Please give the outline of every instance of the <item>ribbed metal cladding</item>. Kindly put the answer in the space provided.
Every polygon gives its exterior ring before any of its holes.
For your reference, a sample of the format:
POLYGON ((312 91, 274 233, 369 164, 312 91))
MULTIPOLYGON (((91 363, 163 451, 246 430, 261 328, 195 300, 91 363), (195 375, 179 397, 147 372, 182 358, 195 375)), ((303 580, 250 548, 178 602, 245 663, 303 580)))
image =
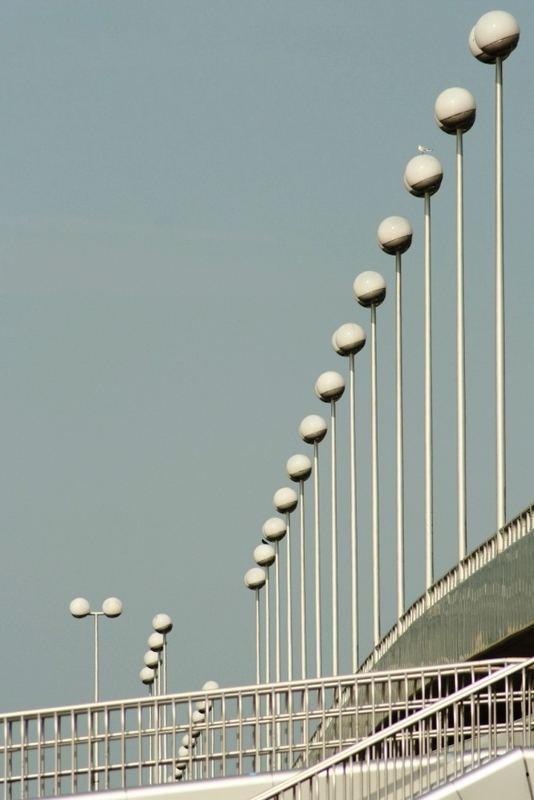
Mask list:
POLYGON ((375 664, 375 669, 383 670, 463 661, 491 653, 514 655, 530 656, 534 654, 534 632, 528 632, 534 625, 534 536, 530 535, 514 543, 438 601, 410 626, 375 664), (517 636, 507 647, 507 641, 517 636))

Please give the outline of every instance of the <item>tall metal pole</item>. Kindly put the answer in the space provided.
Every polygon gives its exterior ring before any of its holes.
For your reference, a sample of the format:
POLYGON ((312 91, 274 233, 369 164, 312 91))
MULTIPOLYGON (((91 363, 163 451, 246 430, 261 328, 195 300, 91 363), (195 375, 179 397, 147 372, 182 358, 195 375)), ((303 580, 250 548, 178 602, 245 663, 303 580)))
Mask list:
POLYGON ((373 639, 375 647, 380 640, 380 594, 379 571, 379 498, 378 465, 378 430, 377 407, 377 376, 376 359, 377 355, 376 346, 376 305, 372 303, 371 307, 371 435, 372 457, 372 557, 373 563, 372 567, 373 575, 373 639))
POLYGON ((314 504, 314 554, 315 588, 315 618, 316 674, 318 678, 322 675, 322 651, 321 628, 321 575, 320 552, 320 516, 319 483, 319 444, 316 440, 313 445, 314 449, 313 462, 314 504))
POLYGON ((98 619, 101 613, 102 612, 90 612, 94 619, 94 702, 97 703, 99 699, 99 638, 98 619))
POLYGON ((338 675, 339 648, 338 633, 338 551, 337 518, 337 466, 336 443, 336 413, 335 402, 333 398, 330 403, 331 415, 331 584, 332 624, 332 659, 333 675, 338 675))
POLYGON ((496 82, 495 87, 496 109, 495 132, 496 192, 495 219, 496 273, 496 443, 497 469, 497 524, 499 529, 503 527, 506 521, 506 476, 505 443, 505 357, 504 334, 504 248, 503 225, 503 98, 502 57, 496 57, 496 82))
POLYGON ((424 305, 425 311, 424 326, 424 470, 425 504, 425 574, 426 590, 433 584, 433 474, 432 451, 432 352, 431 329, 431 226, 430 193, 426 192, 424 196, 424 305))
POLYGON ((279 542, 275 541, 274 545, 275 545, 276 556, 275 561, 275 674, 276 682, 280 682, 281 676, 280 631, 280 577, 279 554, 279 542))
POLYGON ((260 589, 255 589, 255 614, 256 636, 256 685, 259 685, 261 681, 260 676, 260 595, 260 589))
POLYGON ((357 524, 356 463, 356 419, 355 396, 355 360, 354 355, 352 351, 349 355, 349 427, 350 449, 350 523, 351 545, 351 591, 352 629, 352 665, 353 671, 357 670, 359 661, 358 642, 358 557, 357 524))
POLYGON ((399 619, 404 612, 405 602, 405 576, 404 567, 405 563, 404 548, 404 489, 403 466, 403 375, 402 352, 402 296, 401 273, 401 254, 399 250, 396 254, 396 312, 395 317, 396 339, 396 518, 397 540, 397 615, 399 619))
POLYGON ((287 678, 290 682, 293 677, 293 663, 292 654, 293 646, 292 623, 292 578, 291 555, 290 518, 290 514, 286 512, 286 522, 287 532, 286 536, 287 544, 286 584, 286 600, 287 620, 286 624, 287 642, 287 678))
POLYGON ((270 653, 270 585, 269 576, 270 570, 267 565, 266 570, 265 599, 265 678, 265 682, 270 683, 270 662, 271 658, 270 653))
POLYGON ((301 664, 301 678, 306 680, 307 674, 307 637, 306 614, 306 552, 305 529, 304 481, 302 479, 299 483, 299 505, 300 539, 300 612, 301 664))
POLYGON ((464 244, 463 221, 463 130, 457 129, 456 134, 456 218, 457 237, 456 244, 457 268, 457 462, 458 524, 458 552, 460 562, 465 558, 467 550, 466 480, 466 445, 465 422, 466 407, 465 394, 465 364, 464 295, 464 244))

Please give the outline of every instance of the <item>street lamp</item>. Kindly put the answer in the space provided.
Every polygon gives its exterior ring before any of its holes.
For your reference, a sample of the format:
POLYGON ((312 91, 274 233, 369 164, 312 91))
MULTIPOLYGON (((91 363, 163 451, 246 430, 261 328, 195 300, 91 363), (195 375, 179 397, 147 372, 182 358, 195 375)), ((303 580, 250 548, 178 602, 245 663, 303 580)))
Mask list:
POLYGON ((379 273, 372 271, 366 271, 359 274, 355 280, 353 286, 354 295, 359 304, 365 307, 370 307, 371 313, 371 399, 372 493, 372 551, 373 573, 373 639, 375 647, 380 641, 380 582, 379 565, 380 561, 379 548, 379 492, 378 469, 378 397, 377 374, 376 323, 376 308, 384 301, 386 294, 386 285, 384 279, 379 273))
POLYGON ((152 626, 155 632, 163 635, 163 645, 161 649, 161 659, 162 663, 161 678, 161 693, 166 696, 167 692, 167 634, 173 629, 173 623, 171 617, 165 613, 157 613, 152 620, 152 626))
POLYGON ((309 444, 313 444, 314 450, 313 468, 314 484, 314 554, 315 576, 315 633, 316 655, 316 674, 318 678, 322 673, 321 615, 320 562, 320 530, 319 465, 318 445, 325 437, 327 430, 327 424, 321 416, 312 413, 303 419, 299 427, 299 434, 303 441, 309 444))
POLYGON ((254 567, 245 572, 244 581, 246 587, 255 592, 256 651, 256 684, 260 684, 260 609, 259 590, 265 586, 266 578, 266 574, 265 570, 259 567, 254 567))
POLYGON ((321 374, 315 384, 315 394, 321 401, 330 404, 331 418, 331 516, 331 584, 332 626, 332 652, 333 674, 338 675, 339 646, 338 641, 338 613, 339 609, 338 590, 338 551, 337 518, 337 466, 336 443, 336 410, 335 405, 344 393, 345 385, 344 379, 338 372, 328 371, 321 374))
POLYGON ((466 408, 465 393, 465 346, 464 323, 464 244, 463 221, 463 133, 469 130, 474 123, 476 115, 476 103, 472 94, 466 89, 455 87, 443 91, 436 100, 434 109, 436 122, 443 131, 456 137, 456 242, 457 304, 457 490, 458 552, 460 562, 465 557, 467 549, 466 490, 466 444, 465 421, 466 408))
POLYGON ((404 565, 404 492, 403 464, 404 460, 403 449, 403 388, 402 373, 403 365, 402 342, 402 297, 401 274, 401 256, 410 247, 412 239, 412 229, 410 223, 404 217, 392 216, 383 220, 378 227, 377 236, 378 244, 383 251, 391 255, 395 255, 396 263, 396 310, 395 314, 396 344, 396 512, 397 534, 397 615, 399 619, 404 612, 404 592, 405 588, 404 565))
POLYGON ((299 484, 300 551, 300 623, 301 645, 301 678, 305 679, 307 675, 307 655, 306 650, 307 646, 306 625, 306 596, 305 592, 306 574, 305 524, 304 487, 304 482, 311 476, 312 466, 310 459, 306 455, 295 454, 288 459, 286 466, 289 478, 299 484))
POLYGON ((269 583, 269 570, 276 558, 276 552, 274 547, 270 544, 262 543, 255 548, 253 552, 254 559, 257 565, 264 568, 266 573, 265 598, 265 682, 270 683, 270 602, 269 594, 270 590, 269 583))
POLYGON ((275 551, 275 679, 278 683, 281 678, 280 654, 281 648, 280 619, 280 577, 279 554, 279 542, 285 537, 287 530, 286 522, 281 517, 271 517, 265 521, 262 527, 262 536, 269 542, 274 543, 275 551))
POLYGON ((351 600, 352 622, 352 658, 353 670, 357 671, 359 658, 358 651, 358 552, 357 529, 357 476, 356 453, 356 416, 355 393, 355 355, 365 346, 366 338, 364 330, 357 323, 347 323, 340 326, 334 333, 332 337, 332 345, 337 354, 349 358, 349 428, 350 450, 350 514, 351 524, 350 528, 351 550, 351 600))
POLYGON ((287 656, 288 680, 291 681, 293 677, 292 664, 293 646, 292 623, 292 588, 291 551, 290 522, 290 515, 295 509, 298 502, 298 498, 296 493, 291 487, 283 487, 275 492, 273 499, 273 505, 279 513, 285 514, 287 537, 286 536, 287 549, 286 582, 287 622, 287 656))
POLYGON ((432 371, 431 278, 431 224, 430 197, 439 190, 443 176, 443 171, 439 160, 432 155, 424 154, 412 158, 407 164, 404 175, 404 183, 407 190, 416 197, 424 197, 424 304, 425 308, 424 329, 424 432, 424 456, 425 468, 424 472, 425 502, 425 581, 427 590, 433 583, 433 464, 432 441, 432 371))
POLYGON ((519 40, 520 30, 517 21, 510 13, 496 10, 486 13, 478 21, 470 33, 469 44, 472 53, 479 61, 496 65, 495 94, 496 101, 495 134, 495 172, 496 194, 495 212, 496 314, 496 447, 497 469, 497 525, 500 530, 506 522, 506 464, 505 441, 505 356, 504 329, 504 249, 503 230, 504 226, 503 213, 503 70, 502 63, 516 47, 519 40))
POLYGON ((70 601, 69 610, 73 617, 80 619, 88 616, 92 616, 94 620, 94 703, 98 702, 99 696, 99 638, 98 621, 100 616, 105 616, 109 618, 115 618, 121 615, 123 608, 122 602, 117 597, 110 597, 104 600, 101 611, 95 611, 91 610, 89 601, 84 598, 78 597, 70 601))

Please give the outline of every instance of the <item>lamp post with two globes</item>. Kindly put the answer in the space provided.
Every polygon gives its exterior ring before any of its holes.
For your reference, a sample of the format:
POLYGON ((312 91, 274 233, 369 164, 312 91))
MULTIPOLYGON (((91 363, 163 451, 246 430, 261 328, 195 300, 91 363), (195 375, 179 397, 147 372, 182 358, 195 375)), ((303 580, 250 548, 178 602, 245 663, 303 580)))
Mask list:
POLYGON ((101 611, 95 611, 91 610, 89 601, 81 597, 77 597, 71 601, 69 608, 71 615, 79 620, 88 616, 92 616, 94 621, 94 702, 97 703, 99 699, 99 627, 98 625, 99 617, 104 616, 111 618, 115 618, 121 615, 123 608, 122 602, 117 597, 109 597, 103 602, 101 611))

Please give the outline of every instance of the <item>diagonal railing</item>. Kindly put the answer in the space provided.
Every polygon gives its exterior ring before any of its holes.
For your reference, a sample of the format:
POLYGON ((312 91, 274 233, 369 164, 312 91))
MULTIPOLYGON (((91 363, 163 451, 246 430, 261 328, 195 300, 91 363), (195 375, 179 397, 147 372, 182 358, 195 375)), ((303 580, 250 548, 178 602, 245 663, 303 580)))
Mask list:
POLYGON ((493 560, 517 541, 534 532, 534 504, 531 504, 489 539, 484 542, 438 580, 420 597, 407 610, 381 640, 360 667, 359 672, 370 671, 374 666, 388 651, 416 620, 420 619, 426 612, 458 586, 493 560))
POLYGON ((150 697, 0 715, 0 778, 5 800, 72 794, 93 789, 108 789, 150 785, 174 779, 177 765, 185 767, 184 777, 191 780, 309 766, 339 751, 349 741, 356 741, 430 705, 483 676, 492 675, 510 661, 498 660, 308 680, 157 697, 150 697), (192 722, 193 712, 201 706, 208 709, 199 725, 192 722), (182 750, 184 736, 197 744, 182 750))
POLYGON ((534 658, 506 667, 483 678, 426 708, 353 745, 256 796, 254 800, 305 800, 340 797, 362 800, 412 800, 517 747, 529 747, 534 743, 533 696, 534 658))

